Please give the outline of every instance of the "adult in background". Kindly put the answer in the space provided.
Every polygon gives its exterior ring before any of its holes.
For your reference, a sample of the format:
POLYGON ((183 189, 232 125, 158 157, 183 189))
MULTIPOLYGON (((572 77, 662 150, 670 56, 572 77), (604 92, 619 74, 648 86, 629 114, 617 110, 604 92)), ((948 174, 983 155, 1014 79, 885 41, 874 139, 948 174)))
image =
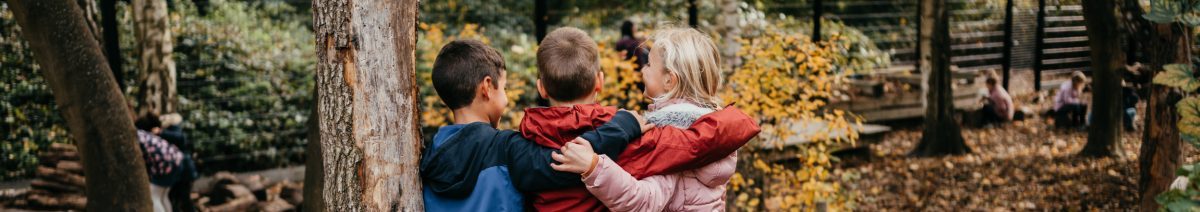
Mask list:
POLYGON ((621 24, 621 37, 616 44, 616 51, 624 51, 625 57, 624 59, 628 60, 635 57, 635 62, 637 66, 635 70, 640 71, 648 61, 648 56, 649 52, 642 44, 644 40, 636 37, 636 26, 632 21, 626 20, 621 24))
POLYGON ((181 165, 181 169, 182 175, 179 181, 172 185, 171 189, 167 195, 174 211, 190 212, 196 210, 194 203, 191 201, 190 196, 193 184, 198 175, 193 158, 192 145, 183 131, 182 126, 182 116, 176 113, 161 115, 162 129, 158 136, 159 136, 178 148, 183 153, 183 159, 181 165))
POLYGON ((156 135, 162 132, 162 123, 158 116, 154 114, 146 114, 136 119, 135 124, 138 130, 137 134, 143 157, 150 180, 149 185, 154 211, 172 211, 172 205, 169 199, 168 194, 172 188, 183 176, 182 165, 184 154, 182 154, 176 146, 156 135))

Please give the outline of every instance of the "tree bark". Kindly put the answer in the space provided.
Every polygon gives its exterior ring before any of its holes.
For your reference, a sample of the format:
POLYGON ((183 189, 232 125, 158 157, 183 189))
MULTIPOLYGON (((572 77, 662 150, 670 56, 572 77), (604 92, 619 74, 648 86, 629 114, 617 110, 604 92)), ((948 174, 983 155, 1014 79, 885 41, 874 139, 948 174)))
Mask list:
POLYGON ((170 32, 170 27, 166 0, 132 0, 131 7, 133 11, 135 30, 135 37, 137 41, 139 80, 138 94, 139 100, 139 113, 151 112, 159 114, 173 113, 176 109, 176 75, 175 64, 172 58, 173 46, 173 37, 170 32))
POLYGON ((319 196, 304 202, 319 201, 321 203, 306 203, 305 209, 336 211, 423 211, 422 193, 418 170, 421 146, 418 116, 418 87, 415 80, 415 35, 418 0, 389 1, 385 0, 350 1, 346 0, 319 0, 313 2, 315 34, 318 46, 317 89, 317 116, 319 135, 317 140, 320 152, 309 152, 310 158, 320 158, 321 166, 312 171, 321 171, 321 184, 304 186, 308 188, 320 189, 319 196))
POLYGON ((741 46, 737 39, 741 37, 741 27, 738 22, 739 22, 738 6, 740 1, 734 0, 719 0, 718 3, 720 6, 720 15, 717 24, 717 30, 721 37, 721 57, 725 65, 724 70, 731 71, 736 67, 741 66, 741 61, 737 54, 741 46))
POLYGON ((960 127, 954 117, 954 109, 952 88, 953 84, 950 66, 950 51, 949 20, 948 12, 945 7, 945 0, 922 0, 921 5, 921 19, 920 39, 926 40, 919 45, 926 51, 921 51, 921 68, 924 75, 925 104, 926 110, 925 125, 921 141, 909 154, 915 156, 935 156, 961 154, 970 152, 970 148, 966 144, 961 134, 960 127))
POLYGON ((1092 101, 1093 112, 1091 124, 1088 135, 1088 142, 1081 151, 1079 155, 1094 157, 1106 157, 1121 153, 1118 143, 1121 139, 1123 122, 1122 121, 1123 107, 1120 74, 1124 66, 1125 57, 1121 53, 1119 26, 1115 1, 1090 1, 1082 3, 1089 41, 1093 74, 1092 86, 1094 95, 1092 101))
MULTIPOLYGON (((1166 86, 1148 83, 1149 90, 1149 96, 1147 100, 1145 131, 1138 160, 1140 169, 1139 188, 1141 195, 1141 210, 1146 211, 1157 210, 1158 206, 1154 199, 1160 193, 1166 190, 1175 177, 1175 170, 1181 166, 1181 140, 1177 126, 1179 115, 1174 105, 1182 98, 1181 94, 1166 86)), ((1145 47, 1149 66, 1154 72, 1148 76, 1152 76, 1162 71, 1163 65, 1175 63, 1189 63, 1189 45, 1186 35, 1190 34, 1189 29, 1178 24, 1149 24, 1150 35, 1148 43, 1145 47)))
POLYGON ((73 0, 9 0, 10 5, 19 24, 23 30, 22 35, 28 42, 54 95, 59 108, 66 121, 72 137, 82 155, 87 188, 87 208, 92 211, 150 211, 149 182, 131 117, 123 97, 118 89, 96 39, 92 38, 80 8, 73 0))

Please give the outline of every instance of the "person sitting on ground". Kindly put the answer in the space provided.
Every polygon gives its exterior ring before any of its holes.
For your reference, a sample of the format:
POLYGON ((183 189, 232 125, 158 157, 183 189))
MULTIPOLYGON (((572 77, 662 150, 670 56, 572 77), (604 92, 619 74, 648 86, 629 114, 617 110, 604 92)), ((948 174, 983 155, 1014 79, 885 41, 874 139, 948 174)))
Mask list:
POLYGON ((984 104, 980 112, 982 116, 982 124, 984 125, 996 123, 1005 123, 1013 120, 1014 113, 1013 100, 1009 93, 1001 86, 998 83, 997 77, 990 75, 986 77, 985 81, 988 91, 987 97, 983 99, 984 104))
POLYGON ((162 123, 158 115, 151 113, 142 116, 135 121, 135 125, 140 146, 148 175, 151 178, 149 183, 152 203, 154 211, 172 211, 172 205, 169 200, 168 195, 172 185, 176 184, 183 177, 182 165, 184 156, 178 148, 157 135, 162 132, 162 123))
POLYGON ((1087 107, 1086 103, 1081 100, 1082 92, 1086 84, 1087 78, 1082 72, 1076 71, 1072 73, 1070 81, 1062 85, 1055 97, 1054 102, 1054 110, 1056 115, 1055 120, 1056 126, 1060 128, 1067 128, 1082 127, 1085 122, 1087 107))

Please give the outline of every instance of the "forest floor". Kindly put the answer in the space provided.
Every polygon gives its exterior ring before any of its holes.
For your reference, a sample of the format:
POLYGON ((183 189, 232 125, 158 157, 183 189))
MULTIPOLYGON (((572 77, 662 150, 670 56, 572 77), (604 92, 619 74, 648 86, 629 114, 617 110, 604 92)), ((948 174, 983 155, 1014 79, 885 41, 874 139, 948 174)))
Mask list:
MULTIPOLYGON (((880 142, 871 145, 872 157, 864 163, 844 168, 840 172, 857 176, 856 180, 847 181, 847 187, 855 191, 858 197, 857 210, 868 211, 899 210, 904 211, 1021 211, 1036 210, 1071 211, 1100 209, 1105 211, 1118 210, 1133 210, 1139 199, 1137 192, 1138 165, 1137 156, 1142 134, 1141 130, 1124 132, 1120 145, 1122 156, 1107 158, 1083 158, 1076 155, 1086 143, 1087 133, 1081 130, 1054 130, 1042 119, 1034 118, 1004 126, 983 128, 964 128, 962 134, 973 153, 958 156, 915 158, 906 156, 921 138, 921 128, 917 126, 898 129, 884 136, 880 142)), ((1184 147, 1185 161, 1195 161, 1195 149, 1184 147)))

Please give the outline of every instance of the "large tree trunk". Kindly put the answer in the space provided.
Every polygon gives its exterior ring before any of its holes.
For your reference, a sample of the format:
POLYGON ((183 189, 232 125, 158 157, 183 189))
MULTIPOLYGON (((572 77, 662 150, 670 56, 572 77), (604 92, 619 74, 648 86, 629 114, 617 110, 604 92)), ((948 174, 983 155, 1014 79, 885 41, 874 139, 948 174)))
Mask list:
POLYGON ((1102 95, 1093 95, 1092 105, 1093 109, 1091 125, 1089 130, 1088 141, 1080 154, 1084 156, 1106 157, 1121 153, 1118 143, 1121 139, 1123 107, 1120 74, 1124 66, 1124 58, 1121 51, 1117 17, 1116 1, 1089 1, 1084 3, 1083 7, 1091 53, 1091 62, 1093 73, 1093 93, 1102 95))
POLYGON ((922 0, 921 5, 921 15, 922 23, 920 31, 920 39, 926 41, 920 43, 921 53, 920 66, 925 77, 924 89, 926 93, 925 100, 926 113, 925 118, 925 125, 921 141, 910 154, 914 156, 934 156, 960 154, 971 152, 961 134, 960 127, 954 117, 954 109, 952 88, 953 84, 950 66, 950 51, 949 20, 948 12, 945 7, 945 0, 922 0))
POLYGON ((151 112, 159 114, 174 113, 176 109, 176 75, 175 64, 172 58, 173 46, 173 36, 171 36, 166 0, 132 0, 132 6, 135 29, 135 37, 137 41, 139 80, 138 94, 139 100, 139 112, 151 112))
POLYGON ((149 181, 139 147, 130 112, 114 80, 97 41, 91 35, 79 6, 72 0, 9 0, 10 5, 20 26, 24 38, 28 41, 45 79, 47 80, 83 159, 87 190, 87 206, 90 211, 150 211, 149 181))
POLYGON ((417 0, 370 0, 364 1, 334 0, 313 1, 315 34, 318 46, 317 89, 317 123, 319 134, 316 147, 310 146, 309 150, 319 149, 319 152, 309 152, 310 158, 320 159, 320 168, 309 162, 309 175, 321 174, 320 184, 304 186, 312 189, 304 209, 336 211, 423 211, 418 166, 422 144, 419 133, 417 86, 415 79, 415 33, 417 17, 417 0))
MULTIPOLYGON (((1139 181, 1139 190, 1141 194, 1141 210, 1146 211, 1156 210, 1158 206, 1154 199, 1160 193, 1166 190, 1175 177, 1175 170, 1181 166, 1181 140, 1177 126, 1179 115, 1175 106, 1182 96, 1170 87, 1149 83, 1149 96, 1147 100, 1145 132, 1138 160, 1141 174, 1139 181)), ((1189 44, 1185 36, 1190 34, 1188 29, 1177 24, 1150 24, 1149 29, 1151 34, 1146 52, 1150 68, 1155 71, 1149 77, 1162 71, 1163 65, 1174 63, 1188 63, 1189 44)))

